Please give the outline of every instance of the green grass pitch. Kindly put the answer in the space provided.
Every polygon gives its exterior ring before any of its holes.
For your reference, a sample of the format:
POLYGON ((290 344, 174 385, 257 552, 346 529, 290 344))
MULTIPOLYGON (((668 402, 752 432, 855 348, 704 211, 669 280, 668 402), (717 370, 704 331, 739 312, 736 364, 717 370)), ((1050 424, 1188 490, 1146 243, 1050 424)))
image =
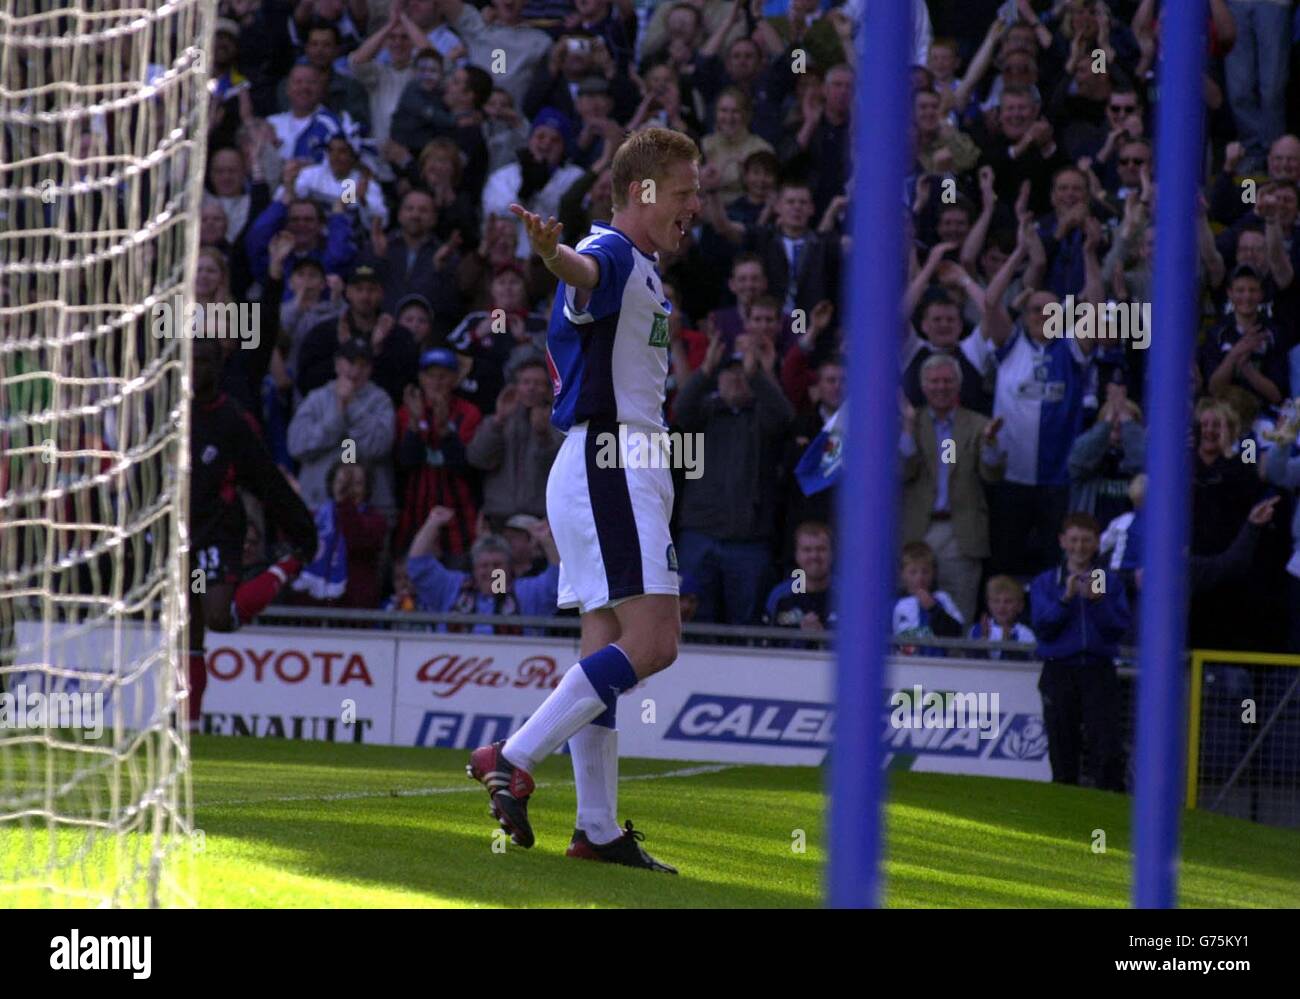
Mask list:
MULTIPOLYGON (((624 759, 618 812, 647 834, 646 848, 682 871, 677 877, 564 858, 576 808, 570 760, 554 756, 540 767, 530 811, 538 841, 531 851, 507 845, 487 811, 487 793, 465 776, 466 751, 195 736, 193 740, 195 827, 202 832, 182 852, 182 880, 205 907, 407 907, 440 906, 727 907, 805 907, 822 905, 826 854, 824 772, 818 769, 624 759)), ((894 770, 890 772, 884 902, 891 907, 1116 907, 1129 905, 1131 869, 1130 798, 1039 783, 894 770), (1093 850, 1104 832, 1105 852, 1093 850)), ((1197 907, 1300 907, 1300 834, 1195 811, 1184 815, 1180 888, 1182 905, 1197 907)), ((54 848, 75 856, 86 841, 72 830, 52 841, 37 821, 23 830, 0 827, 0 906, 52 904, 45 896, 3 890, 6 876, 54 848)), ((76 872, 86 887, 103 880, 106 869, 99 854, 114 841, 100 837, 76 872)), ((149 860, 132 842, 137 864, 149 860)))
MULTIPOLYGON (((819 769, 695 764, 673 761, 623 760, 619 813, 647 832, 646 848, 682 870, 678 878, 564 858, 573 823, 575 799, 569 758, 556 756, 540 766, 530 812, 538 840, 534 849, 496 852, 485 792, 463 775, 467 752, 207 737, 194 739, 196 824, 205 834, 194 872, 204 906, 395 906, 796 907, 821 905, 826 854, 823 773, 819 769)), ((893 771, 887 813, 886 905, 899 907, 1126 906, 1130 900, 1130 798, 1095 791, 1027 782, 893 771), (1105 832, 1105 853, 1093 852, 1097 829, 1105 832)), ((1197 812, 1185 813, 1180 892, 1183 906, 1300 906, 1300 834, 1197 812)))

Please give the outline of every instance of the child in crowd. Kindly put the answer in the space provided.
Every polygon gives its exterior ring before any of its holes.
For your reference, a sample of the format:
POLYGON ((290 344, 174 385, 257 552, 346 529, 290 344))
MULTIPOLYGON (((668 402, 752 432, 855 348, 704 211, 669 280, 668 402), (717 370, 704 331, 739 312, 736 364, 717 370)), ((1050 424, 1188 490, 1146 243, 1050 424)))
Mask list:
MULTIPOLYGON (((913 542, 903 546, 901 554, 901 579, 904 595, 896 602, 893 613, 893 635, 907 639, 921 639, 932 636, 955 638, 961 636, 964 626, 964 620, 951 596, 945 592, 933 590, 937 566, 936 556, 930 546, 923 542, 913 542)), ((943 657, 944 650, 932 647, 919 647, 909 642, 898 647, 902 654, 916 654, 943 657)))
MULTIPOLYGON (((1003 642, 1035 643, 1036 639, 1031 629, 1019 621, 1025 609, 1025 592, 1023 586, 1012 577, 1005 575, 998 575, 989 579, 986 585, 986 600, 989 611, 972 627, 969 635, 970 639, 1003 642)), ((1026 660, 1030 658, 1028 653, 992 649, 980 655, 993 659, 1026 660)))

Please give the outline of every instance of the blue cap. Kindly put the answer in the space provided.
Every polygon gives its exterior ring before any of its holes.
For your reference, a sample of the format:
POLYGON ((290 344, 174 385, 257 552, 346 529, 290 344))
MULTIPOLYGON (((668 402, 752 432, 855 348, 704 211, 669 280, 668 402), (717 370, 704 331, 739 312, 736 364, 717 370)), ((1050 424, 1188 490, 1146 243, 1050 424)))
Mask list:
POLYGON ((454 371, 459 371, 458 359, 454 352, 449 349, 441 347, 436 347, 424 351, 419 358, 419 370, 424 370, 431 367, 442 367, 454 371))
POLYGON ((563 138, 566 150, 570 147, 574 140, 574 130, 570 119, 564 114, 552 106, 542 107, 533 120, 529 135, 542 127, 548 127, 558 132, 563 138))

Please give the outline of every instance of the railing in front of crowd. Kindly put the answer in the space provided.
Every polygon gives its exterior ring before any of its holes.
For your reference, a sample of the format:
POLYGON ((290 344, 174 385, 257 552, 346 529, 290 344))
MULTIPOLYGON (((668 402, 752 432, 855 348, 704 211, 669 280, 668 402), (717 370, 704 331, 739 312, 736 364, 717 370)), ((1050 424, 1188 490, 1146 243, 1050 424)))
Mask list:
MULTIPOLYGON (((257 618, 257 624, 282 627, 331 627, 434 632, 439 625, 447 625, 463 631, 486 625, 498 629, 535 631, 551 637, 577 637, 581 620, 576 616, 534 616, 512 615, 505 619, 500 615, 445 612, 413 612, 277 605, 266 609, 257 618)), ((683 625, 684 641, 701 643, 788 647, 795 645, 807 649, 833 649, 834 633, 773 626, 749 626, 688 622, 683 625)), ((927 636, 922 640, 926 647, 947 650, 975 650, 979 655, 969 657, 972 661, 987 658, 986 652, 994 651, 1032 657, 1035 645, 1023 643, 927 636)), ((914 636, 892 641, 895 649, 920 644, 914 636)))

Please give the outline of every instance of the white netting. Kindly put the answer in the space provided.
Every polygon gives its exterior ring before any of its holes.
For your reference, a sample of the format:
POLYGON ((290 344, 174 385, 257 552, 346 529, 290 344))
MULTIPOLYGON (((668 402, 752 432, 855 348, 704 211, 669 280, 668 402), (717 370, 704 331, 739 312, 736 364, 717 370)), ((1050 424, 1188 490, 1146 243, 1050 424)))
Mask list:
POLYGON ((153 301, 189 300, 197 248, 208 95, 205 57, 216 5, 203 0, 0 0, 0 691, 0 905, 167 905, 192 901, 185 872, 192 812, 184 718, 184 523, 187 498, 189 342, 154 337, 148 320, 153 301))

